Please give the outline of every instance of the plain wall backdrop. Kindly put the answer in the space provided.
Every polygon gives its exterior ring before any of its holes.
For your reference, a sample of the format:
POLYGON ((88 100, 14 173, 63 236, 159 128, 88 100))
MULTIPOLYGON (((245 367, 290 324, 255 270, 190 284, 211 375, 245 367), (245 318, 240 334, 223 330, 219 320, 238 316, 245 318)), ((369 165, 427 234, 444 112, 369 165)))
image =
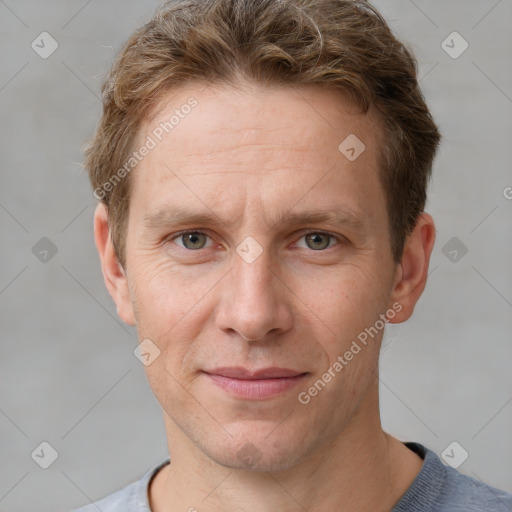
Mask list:
MULTIPOLYGON (((142 365, 133 353, 137 343, 136 329, 123 324, 104 285, 93 238, 94 199, 82 163, 82 147, 92 135, 101 114, 100 85, 118 49, 131 32, 150 17, 159 2, 127 0, 0 0, 0 212, 1 236, 0 297, 1 332, 0 465, 0 511, 25 512, 66 511, 108 495, 135 480, 166 456, 166 442, 161 410, 147 383, 142 365), (46 470, 39 465, 49 461, 54 449, 59 456, 46 470)), ((403 441, 419 441, 440 454, 455 440, 457 458, 466 451, 468 457, 458 470, 512 492, 512 263, 512 70, 510 65, 512 5, 511 0, 380 0, 375 2, 399 37, 408 42, 418 59, 421 86, 443 136, 426 209, 436 220, 437 236, 426 289, 409 323, 387 327, 381 358, 381 407, 383 428, 403 441)))

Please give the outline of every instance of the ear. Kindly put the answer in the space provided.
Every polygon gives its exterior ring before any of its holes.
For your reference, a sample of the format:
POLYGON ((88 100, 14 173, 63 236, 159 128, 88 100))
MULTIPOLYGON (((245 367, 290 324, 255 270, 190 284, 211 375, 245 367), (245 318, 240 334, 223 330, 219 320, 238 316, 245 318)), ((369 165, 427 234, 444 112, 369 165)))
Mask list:
POLYGON ((424 290, 426 283, 430 258, 435 240, 435 225, 431 215, 422 212, 413 231, 406 239, 401 261, 397 268, 392 295, 392 304, 398 303, 402 308, 394 307, 396 314, 389 322, 394 323, 404 322, 412 316, 416 304, 424 290))
POLYGON ((117 313, 122 320, 129 325, 135 325, 135 317, 132 302, 130 296, 128 282, 125 272, 118 260, 112 241, 110 230, 108 223, 108 212, 107 208, 103 203, 99 203, 96 208, 94 216, 94 234, 97 249, 99 253, 104 280, 106 286, 117 307, 117 313))

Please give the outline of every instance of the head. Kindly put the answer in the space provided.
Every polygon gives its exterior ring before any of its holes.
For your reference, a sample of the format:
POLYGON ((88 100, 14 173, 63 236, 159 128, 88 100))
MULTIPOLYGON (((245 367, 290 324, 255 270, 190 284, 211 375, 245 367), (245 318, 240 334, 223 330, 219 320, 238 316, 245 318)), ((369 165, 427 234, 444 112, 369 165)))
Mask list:
POLYGON ((384 323, 407 320, 424 288, 435 231, 431 217, 423 211, 432 163, 440 137, 419 89, 414 59, 373 7, 364 1, 254 0, 188 0, 164 4, 153 19, 132 35, 119 54, 103 87, 104 111, 96 135, 86 149, 86 163, 99 205, 95 217, 95 233, 106 283, 123 321, 136 326, 140 340, 149 340, 159 354, 146 368, 150 383, 165 412, 168 428, 183 433, 202 454, 226 466, 244 466, 243 450, 258 450, 250 456, 252 468, 288 468, 357 423, 368 424, 378 411, 376 372, 384 323), (207 373, 223 366, 252 368, 287 367, 304 375, 294 389, 265 400, 237 399, 213 383, 207 373))

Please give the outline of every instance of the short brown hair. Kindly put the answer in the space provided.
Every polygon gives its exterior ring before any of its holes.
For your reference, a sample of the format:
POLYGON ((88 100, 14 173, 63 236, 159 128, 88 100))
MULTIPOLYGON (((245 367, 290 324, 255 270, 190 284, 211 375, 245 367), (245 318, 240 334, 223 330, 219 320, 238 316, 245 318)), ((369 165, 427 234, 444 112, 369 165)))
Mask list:
POLYGON ((425 205, 427 186, 440 135, 426 105, 417 80, 417 64, 413 55, 393 34, 385 21, 374 7, 362 0, 180 0, 164 2, 150 21, 133 33, 121 50, 102 87, 103 113, 96 133, 85 149, 85 162, 96 197, 107 206, 113 242, 119 262, 125 267, 125 244, 131 182, 130 175, 113 183, 116 171, 123 167, 133 149, 140 124, 166 92, 194 81, 234 83, 241 77, 263 85, 293 86, 315 84, 338 88, 348 93, 365 114, 372 104, 379 112, 383 128, 383 143, 380 149, 380 179, 386 195, 392 253, 395 261, 400 262, 406 236, 412 231, 425 205))

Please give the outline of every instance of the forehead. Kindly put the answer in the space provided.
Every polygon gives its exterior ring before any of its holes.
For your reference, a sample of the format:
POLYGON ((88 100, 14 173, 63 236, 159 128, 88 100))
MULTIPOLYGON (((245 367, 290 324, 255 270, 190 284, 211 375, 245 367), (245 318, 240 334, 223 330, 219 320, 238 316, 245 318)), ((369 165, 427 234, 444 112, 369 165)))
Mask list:
MULTIPOLYGON (((289 86, 283 85, 262 86, 249 82, 239 82, 235 87, 227 84, 195 82, 167 93, 152 109, 140 128, 139 138, 151 135, 163 145, 170 146, 174 139, 182 152, 211 151, 210 143, 204 137, 220 139, 226 145, 230 133, 245 137, 250 142, 260 140, 267 142, 270 137, 276 143, 287 143, 310 150, 332 149, 333 141, 341 141, 347 136, 355 132, 362 138, 370 151, 380 140, 380 118, 373 107, 363 116, 358 106, 341 90, 314 85, 289 86), (194 133, 203 137, 189 138, 194 133), (324 137, 318 138, 321 133, 324 137)), ((235 142, 239 145, 245 142, 238 137, 235 142)))
POLYGON ((194 188, 197 200, 211 204, 222 203, 226 209, 226 200, 235 207, 249 201, 256 202, 263 197, 294 201, 307 191, 307 199, 319 202, 329 193, 333 202, 335 195, 355 207, 364 200, 363 196, 381 193, 378 177, 378 150, 381 139, 379 117, 372 109, 364 116, 342 91, 318 86, 280 87, 261 87, 251 84, 234 87, 217 84, 196 83, 168 93, 140 127, 138 145, 152 139, 154 146, 134 170, 133 199, 145 202, 147 210, 149 197, 162 208, 166 203, 192 197, 194 188))

